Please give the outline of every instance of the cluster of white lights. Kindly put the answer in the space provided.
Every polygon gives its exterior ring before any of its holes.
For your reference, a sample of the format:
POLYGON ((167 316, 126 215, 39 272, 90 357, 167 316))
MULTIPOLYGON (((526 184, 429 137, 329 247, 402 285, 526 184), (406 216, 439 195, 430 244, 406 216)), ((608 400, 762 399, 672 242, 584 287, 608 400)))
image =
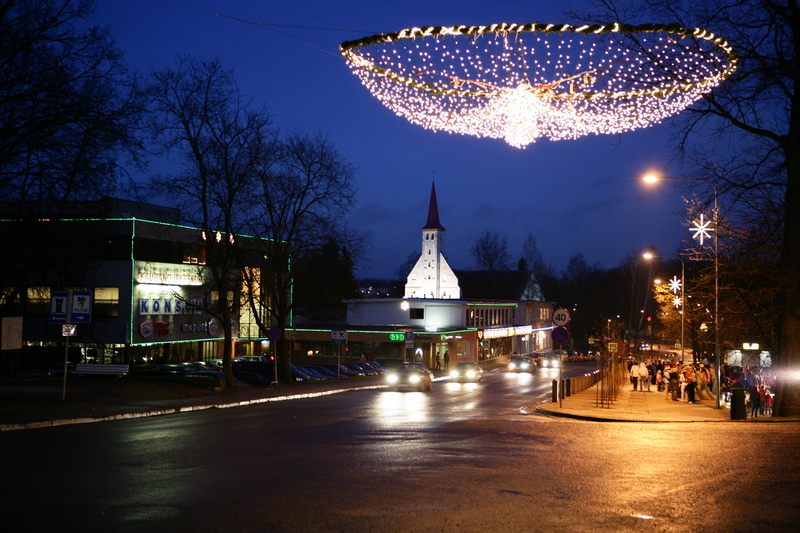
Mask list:
POLYGON ((524 147, 542 136, 553 140, 574 138, 593 133, 618 133, 654 124, 685 109, 732 74, 736 68, 736 53, 725 40, 701 28, 689 29, 674 25, 629 26, 620 24, 571 26, 535 24, 414 28, 342 43, 340 49, 351 69, 382 103, 411 122, 432 130, 504 139, 514 147, 524 147))

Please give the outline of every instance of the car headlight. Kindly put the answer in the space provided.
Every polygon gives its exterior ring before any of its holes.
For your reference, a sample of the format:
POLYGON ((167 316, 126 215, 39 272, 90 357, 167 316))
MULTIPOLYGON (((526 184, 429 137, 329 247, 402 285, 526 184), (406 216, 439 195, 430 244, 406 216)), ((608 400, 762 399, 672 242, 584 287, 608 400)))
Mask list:
POLYGON ((522 363, 521 366, 522 369, 524 370, 528 368, 529 366, 529 364, 527 363, 522 363))
POLYGON ((559 366, 559 362, 555 361, 552 364, 553 367, 557 367, 559 366))
POLYGON ((398 376, 395 374, 389 374, 387 377, 387 381, 391 383, 394 383, 398 381, 398 376))
POLYGON ((468 372, 467 370, 466 376, 470 378, 474 378, 476 376, 476 372, 473 370, 469 370, 468 372))
POLYGON ((454 370, 453 369, 450 373, 451 377, 458 377, 458 371, 454 370))
POLYGON ((509 363, 508 368, 513 370, 515 368, 515 364, 513 363, 509 363))
POLYGON ((413 375, 409 377, 409 382, 413 383, 417 383, 420 381, 420 377, 416 375, 413 375))

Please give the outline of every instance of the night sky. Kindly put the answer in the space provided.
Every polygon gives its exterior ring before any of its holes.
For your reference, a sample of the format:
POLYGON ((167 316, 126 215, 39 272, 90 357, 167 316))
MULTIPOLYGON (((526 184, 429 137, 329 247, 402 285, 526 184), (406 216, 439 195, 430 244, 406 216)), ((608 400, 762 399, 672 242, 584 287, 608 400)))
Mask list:
MULTIPOLYGON (((333 2, 318 0, 271 1, 267 0, 135 0, 100 0, 93 22, 110 28, 132 69, 145 73, 174 62, 177 54, 186 53, 200 59, 215 57, 234 71, 239 88, 258 107, 265 105, 278 128, 328 136, 337 149, 355 166, 359 201, 348 222, 371 233, 370 247, 363 262, 358 265, 357 277, 390 277, 410 253, 421 250, 421 228, 426 221, 431 182, 435 179, 441 223, 447 228, 444 254, 454 269, 474 268, 469 248, 485 229, 506 236, 515 267, 527 234, 533 234, 546 261, 559 272, 575 254, 582 253, 588 262, 607 269, 616 266, 631 252, 655 244, 664 255, 672 255, 689 232, 682 226, 683 204, 680 191, 673 184, 645 185, 639 177, 654 170, 668 176, 669 140, 675 129, 667 122, 620 135, 595 135, 575 140, 540 140, 524 149, 513 148, 501 140, 432 132, 406 121, 378 102, 351 72, 338 50, 340 42, 416 26, 485 25, 504 22, 584 22, 590 2, 563 3, 546 0, 437 2, 430 0, 333 2)), ((164 168, 161 162, 153 161, 151 170, 164 168)))

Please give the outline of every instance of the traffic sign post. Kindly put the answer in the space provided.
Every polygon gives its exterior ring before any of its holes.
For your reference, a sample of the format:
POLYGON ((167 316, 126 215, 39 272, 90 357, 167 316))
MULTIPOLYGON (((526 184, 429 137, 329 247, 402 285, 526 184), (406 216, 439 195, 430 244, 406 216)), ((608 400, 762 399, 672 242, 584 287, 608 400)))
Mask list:
POLYGON ((569 324, 571 317, 569 311, 563 308, 558 308, 554 310, 552 319, 554 326, 565 326, 569 324))
MULTIPOLYGON (((558 354, 559 361, 558 366, 559 371, 557 391, 559 402, 559 408, 562 408, 563 387, 562 372, 563 363, 562 354, 563 346, 569 342, 570 335, 568 330, 562 326, 557 326, 552 330, 551 335, 552 339, 555 344, 559 345, 558 354)), ((566 320, 567 324, 569 321, 569 313, 565 310, 557 310, 554 313, 554 324, 555 320, 556 312, 563 311, 567 315, 561 315, 560 321, 566 320)))

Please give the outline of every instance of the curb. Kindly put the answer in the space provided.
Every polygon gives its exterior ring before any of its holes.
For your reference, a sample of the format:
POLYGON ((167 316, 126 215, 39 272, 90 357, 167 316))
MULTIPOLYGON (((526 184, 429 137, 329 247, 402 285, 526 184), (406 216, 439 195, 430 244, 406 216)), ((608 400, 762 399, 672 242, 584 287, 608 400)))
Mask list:
POLYGON ((211 404, 180 407, 139 412, 127 413, 97 417, 88 417, 26 423, 10 424, 0 424, 0 432, 79 424, 141 418, 166 415, 211 409, 223 409, 247 406, 264 403, 311 398, 354 391, 385 388, 385 384, 368 386, 337 389, 323 391, 284 395, 222 404, 211 404))

